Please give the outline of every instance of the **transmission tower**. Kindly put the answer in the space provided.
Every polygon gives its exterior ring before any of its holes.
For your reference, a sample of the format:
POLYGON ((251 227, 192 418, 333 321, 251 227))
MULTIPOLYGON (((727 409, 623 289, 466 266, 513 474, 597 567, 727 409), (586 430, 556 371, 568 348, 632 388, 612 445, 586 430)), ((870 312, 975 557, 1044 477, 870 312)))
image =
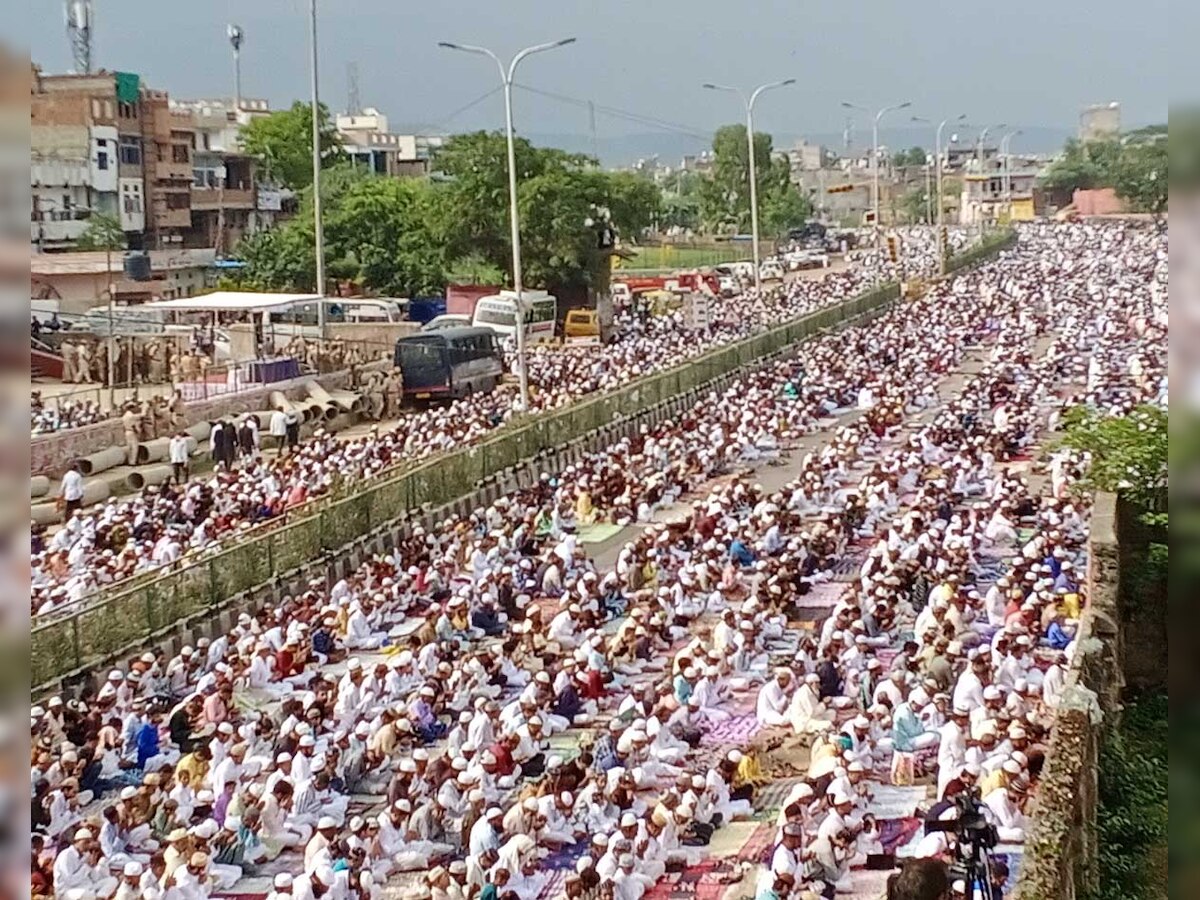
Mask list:
POLYGON ((352 61, 347 64, 347 115, 356 116, 362 112, 359 83, 359 70, 357 61, 352 61))
POLYGON ((90 74, 92 70, 92 44, 93 10, 91 0, 65 0, 65 15, 67 32, 73 57, 75 71, 79 74, 90 74))

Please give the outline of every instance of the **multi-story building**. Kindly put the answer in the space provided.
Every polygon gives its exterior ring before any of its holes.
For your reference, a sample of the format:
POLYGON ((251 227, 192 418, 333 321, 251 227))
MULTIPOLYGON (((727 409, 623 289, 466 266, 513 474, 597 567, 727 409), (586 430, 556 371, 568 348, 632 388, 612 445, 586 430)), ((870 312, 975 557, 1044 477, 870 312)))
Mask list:
POLYGON ((184 237, 184 247, 214 247, 219 257, 228 254, 245 235, 271 225, 283 211, 292 193, 260 181, 254 161, 241 150, 240 129, 254 119, 271 113, 267 100, 243 98, 238 102, 227 98, 171 101, 172 110, 189 116, 194 134, 191 192, 192 225, 184 237))
POLYGON ((182 244, 184 232, 191 227, 190 211, 191 153, 194 135, 188 118, 172 115, 166 93, 146 88, 135 73, 103 72, 86 75, 45 75, 36 67, 31 70, 31 242, 40 250, 68 249, 81 237, 93 212, 117 217, 130 248, 162 249, 182 244))
POLYGON ((122 199, 132 194, 140 198, 144 191, 139 152, 136 166, 125 166, 125 144, 140 147, 141 133, 120 119, 116 80, 111 73, 47 78, 34 67, 31 72, 31 243, 45 251, 71 246, 85 231, 93 212, 120 219, 124 230, 140 233, 144 225, 144 216, 124 213, 122 199))
POLYGON ((1006 158, 991 148, 984 148, 982 156, 965 162, 962 176, 962 189, 959 205, 959 223, 965 225, 975 225, 1016 220, 1029 220, 1034 218, 1034 186, 1041 167, 1037 158, 1012 155, 1006 158))
POLYGON ((335 124, 345 152, 352 164, 377 174, 398 177, 414 177, 426 174, 428 158, 419 156, 417 135, 390 133, 386 116, 372 107, 358 113, 337 115, 335 124))

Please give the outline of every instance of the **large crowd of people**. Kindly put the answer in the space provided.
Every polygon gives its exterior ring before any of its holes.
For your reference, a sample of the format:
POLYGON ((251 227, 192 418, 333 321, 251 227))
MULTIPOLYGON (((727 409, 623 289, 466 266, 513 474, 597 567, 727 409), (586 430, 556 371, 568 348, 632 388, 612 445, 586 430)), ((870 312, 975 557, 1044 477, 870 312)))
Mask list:
POLYGON ((746 876, 756 897, 786 900, 854 892, 862 865, 889 852, 942 861, 955 855, 952 824, 961 794, 976 792, 1006 845, 1023 841, 1085 594, 1088 502, 1073 489, 1088 460, 1066 450, 1052 454, 1043 476, 1033 470, 1042 436, 1079 402, 1115 415, 1166 399, 1166 241, 1155 230, 1114 224, 1025 226, 1017 249, 863 325, 807 342, 792 359, 707 396, 690 410, 464 517, 414 531, 388 555, 240 619, 229 634, 135 657, 78 697, 52 697, 31 710, 31 887, 37 897, 187 900, 250 890, 273 898, 376 899, 398 883, 413 900, 640 900, 661 881, 708 858, 716 835, 734 821, 769 814, 769 840, 746 876), (917 833, 885 834, 874 804, 882 786, 922 786, 917 833), (606 564, 590 557, 581 535, 592 522, 644 524, 606 564), (800 749, 805 763, 781 796, 766 800, 775 753, 800 749))
MULTIPOLYGON (((490 394, 476 394, 444 406, 406 411, 393 426, 347 441, 321 430, 286 454, 272 456, 260 452, 255 441, 246 453, 230 457, 238 465, 222 465, 211 473, 185 482, 151 486, 136 495, 111 498, 94 508, 70 510, 63 527, 50 536, 35 527, 31 613, 37 615, 53 612, 133 575, 203 553, 265 521, 276 519, 310 499, 389 470, 398 464, 478 441, 515 414, 517 387, 506 383, 490 394)), ((755 332, 855 296, 872 285, 897 277, 896 267, 882 251, 864 250, 855 266, 811 280, 797 280, 756 295, 752 289, 731 301, 704 331, 686 329, 681 311, 654 318, 627 311, 619 321, 619 340, 603 347, 533 349, 528 356, 534 411, 557 409, 593 392, 611 390, 635 378, 659 372, 755 332)), ((931 232, 918 230, 904 244, 911 268, 926 269, 936 262, 931 232)))

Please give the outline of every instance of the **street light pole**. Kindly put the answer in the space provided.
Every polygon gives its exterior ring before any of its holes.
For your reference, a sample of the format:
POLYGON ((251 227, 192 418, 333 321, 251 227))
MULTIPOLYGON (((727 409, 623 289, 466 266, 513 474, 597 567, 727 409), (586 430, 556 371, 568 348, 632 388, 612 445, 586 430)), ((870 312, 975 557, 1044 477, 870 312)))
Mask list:
POLYGON ((1022 133, 1020 129, 1016 129, 1003 136, 1000 147, 1002 167, 1002 195, 1006 214, 1011 220, 1011 178, 1010 147, 1012 138, 1022 133))
POLYGON ((572 37, 524 48, 514 56, 507 68, 494 52, 483 47, 445 42, 439 42, 440 47, 487 56, 496 63, 502 82, 505 106, 505 118, 513 276, 514 291, 516 295, 516 336, 520 401, 522 410, 528 411, 530 407, 526 347, 526 307, 523 292, 516 169, 515 164, 515 140, 512 110, 512 85, 517 66, 526 56, 574 43, 576 39, 572 37))
MULTIPOLYGON (((879 127, 881 119, 887 112, 905 109, 911 106, 910 101, 900 103, 880 108, 875 114, 873 122, 872 135, 872 194, 873 230, 876 245, 878 245, 880 232, 879 208, 880 192, 879 155, 879 127)), ((843 101, 842 106, 846 108, 869 112, 866 108, 843 101)))
POLYGON ((706 89, 734 93, 742 100, 746 113, 748 161, 749 196, 751 216, 752 250, 755 289, 757 294, 761 294, 761 280, 756 167, 753 116, 754 105, 761 94, 767 90, 795 84, 796 79, 792 78, 761 85, 755 88, 748 99, 739 88, 711 83, 705 83, 702 87, 706 89))
POLYGON ((312 160, 313 207, 315 234, 314 246, 318 323, 321 341, 327 338, 326 312, 324 299, 325 287, 325 269, 321 195, 321 163, 317 25, 317 0, 310 0, 310 45, 312 160))
MULTIPOLYGON (((944 118, 937 126, 935 133, 934 156, 934 173, 936 197, 936 218, 931 216, 931 223, 937 226, 936 240, 938 248, 940 271, 944 272, 946 249, 942 236, 942 227, 944 219, 944 209, 942 155, 942 136, 945 126, 952 120, 944 118)), ((932 125, 932 120, 914 116, 911 120, 932 125)), ((953 119, 957 123, 965 120, 967 114, 963 113, 953 119)))

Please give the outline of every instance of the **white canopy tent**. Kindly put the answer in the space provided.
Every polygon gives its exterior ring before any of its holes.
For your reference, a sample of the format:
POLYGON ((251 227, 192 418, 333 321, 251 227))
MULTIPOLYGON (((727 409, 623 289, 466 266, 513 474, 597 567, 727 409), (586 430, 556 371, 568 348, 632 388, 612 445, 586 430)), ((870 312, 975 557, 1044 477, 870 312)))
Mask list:
POLYGON ((268 310, 300 303, 315 302, 323 298, 319 294, 295 294, 260 292, 217 291, 212 293, 194 297, 155 301, 142 304, 140 308, 182 312, 248 312, 268 310))

